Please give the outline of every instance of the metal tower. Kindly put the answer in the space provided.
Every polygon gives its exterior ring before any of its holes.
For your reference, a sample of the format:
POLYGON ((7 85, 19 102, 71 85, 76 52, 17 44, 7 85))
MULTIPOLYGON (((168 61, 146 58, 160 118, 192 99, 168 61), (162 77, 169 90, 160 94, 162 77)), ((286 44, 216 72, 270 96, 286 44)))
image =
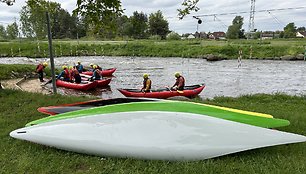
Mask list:
POLYGON ((254 23, 255 9, 255 0, 251 0, 251 8, 250 13, 249 24, 248 33, 249 31, 249 36, 253 34, 250 34, 254 32, 254 23))

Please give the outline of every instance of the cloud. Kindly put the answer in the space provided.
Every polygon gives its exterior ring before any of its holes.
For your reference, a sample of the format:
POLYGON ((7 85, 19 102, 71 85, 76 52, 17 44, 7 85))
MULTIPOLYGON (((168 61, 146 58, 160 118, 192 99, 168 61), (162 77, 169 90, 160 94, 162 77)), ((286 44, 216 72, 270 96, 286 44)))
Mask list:
MULTIPOLYGON (((244 29, 248 30, 249 15, 250 7, 250 0, 200 0, 198 4, 200 10, 196 13, 192 13, 180 21, 177 17, 177 9, 181 7, 182 0, 122 0, 122 6, 125 10, 125 14, 129 16, 133 14, 134 11, 142 11, 148 15, 159 10, 161 10, 166 19, 168 20, 170 29, 179 33, 195 32, 197 28, 201 31, 226 31, 228 26, 230 25, 235 16, 239 15, 244 17, 244 29), (203 21, 202 25, 198 25, 196 20, 191 16, 196 15, 229 13, 232 12, 246 12, 248 13, 223 15, 200 17, 203 21)), ((287 24, 291 22, 295 22, 296 26, 306 26, 305 13, 306 15, 306 8, 295 10, 271 11, 271 15, 267 12, 255 12, 255 27, 259 30, 282 30, 285 26, 287 24)), ((256 1, 255 10, 257 11, 262 10, 295 7, 306 7, 306 2, 299 0, 292 0, 288 1, 280 0, 271 0, 267 1, 256 1)), ((9 7, 4 3, 0 3, 0 24, 13 22, 15 18, 19 19, 19 12, 25 4, 25 0, 17 0, 13 6, 9 7)), ((76 8, 76 0, 53 0, 53 1, 60 3, 62 7, 70 12, 76 8)))

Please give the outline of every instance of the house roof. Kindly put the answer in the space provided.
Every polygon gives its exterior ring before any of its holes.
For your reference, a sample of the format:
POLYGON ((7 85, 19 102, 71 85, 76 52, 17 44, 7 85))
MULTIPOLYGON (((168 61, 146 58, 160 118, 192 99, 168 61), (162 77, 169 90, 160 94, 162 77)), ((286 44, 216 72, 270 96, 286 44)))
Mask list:
POLYGON ((306 31, 303 32, 299 31, 301 32, 297 32, 306 37, 306 31))

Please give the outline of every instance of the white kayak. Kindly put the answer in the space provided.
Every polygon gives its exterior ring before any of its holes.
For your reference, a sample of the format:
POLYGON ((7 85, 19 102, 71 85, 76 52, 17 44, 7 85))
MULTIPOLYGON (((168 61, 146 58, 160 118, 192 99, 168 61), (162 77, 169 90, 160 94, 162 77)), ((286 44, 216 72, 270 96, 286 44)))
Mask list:
POLYGON ((96 115, 53 121, 19 129, 11 132, 9 135, 15 138, 30 141, 36 143, 54 147, 65 150, 102 156, 127 157, 143 159, 166 160, 198 160, 211 158, 242 151, 264 147, 285 144, 301 142, 306 142, 305 136, 268 129, 212 117, 189 113, 146 111, 140 111, 138 112, 127 112, 96 115))

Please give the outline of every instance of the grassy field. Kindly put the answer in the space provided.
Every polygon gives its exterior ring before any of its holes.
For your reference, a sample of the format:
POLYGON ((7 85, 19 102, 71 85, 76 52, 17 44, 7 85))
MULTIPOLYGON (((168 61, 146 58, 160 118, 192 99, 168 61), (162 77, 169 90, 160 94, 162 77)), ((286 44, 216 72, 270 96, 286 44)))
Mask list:
MULTIPOLYGON (((137 56, 160 57, 180 57, 199 58, 204 57, 209 54, 212 54, 223 58, 232 59, 238 57, 238 52, 241 48, 243 52, 243 58, 250 58, 250 52, 252 49, 252 58, 278 58, 282 56, 289 55, 295 56, 299 54, 304 54, 306 43, 306 39, 289 39, 287 40, 229 40, 225 41, 207 40, 189 40, 171 41, 149 40, 114 41, 74 40, 54 40, 53 44, 55 56, 87 56, 92 55, 121 56, 137 56)), ((17 56, 34 57, 44 57, 48 56, 48 48, 47 41, 31 41, 21 40, 23 41, 0 42, 0 57, 13 57, 17 56)))
MULTIPOLYGON (((22 127, 28 122, 47 116, 40 113, 36 110, 39 107, 88 100, 88 98, 82 97, 73 97, 57 95, 52 96, 9 90, 0 90, 0 151, 0 159, 1 173, 97 173, 189 173, 218 173, 222 174, 227 173, 273 173, 277 174, 282 173, 294 174, 305 173, 306 169, 306 147, 305 143, 278 146, 258 149, 234 154, 213 159, 191 162, 179 162, 157 161, 129 159, 121 159, 109 157, 103 158, 59 150, 52 148, 19 140, 14 139, 9 136, 10 131, 22 127)), ((279 130, 306 135, 306 98, 279 94, 273 95, 269 95, 257 94, 259 95, 245 96, 235 98, 219 97, 211 100, 203 101, 194 99, 194 101, 247 110, 268 113, 277 118, 287 119, 291 122, 290 126, 282 128, 279 130)))

